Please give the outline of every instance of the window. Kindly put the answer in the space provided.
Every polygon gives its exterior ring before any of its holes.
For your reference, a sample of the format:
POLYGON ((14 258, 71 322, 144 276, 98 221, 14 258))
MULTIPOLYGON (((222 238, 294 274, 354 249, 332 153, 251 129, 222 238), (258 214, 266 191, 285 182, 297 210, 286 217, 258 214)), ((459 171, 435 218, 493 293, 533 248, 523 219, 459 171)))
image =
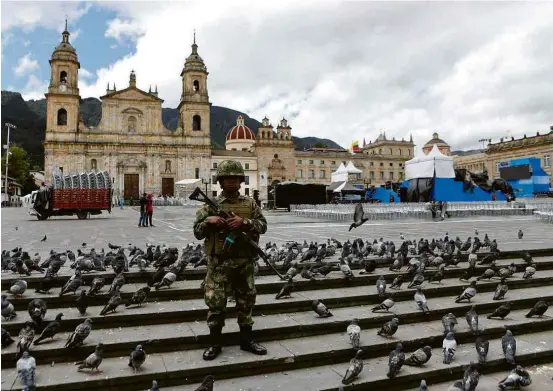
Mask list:
POLYGON ((195 179, 199 179, 199 174, 200 170, 199 168, 195 168, 195 179))
POLYGON ((245 163, 245 169, 248 170, 250 169, 249 164, 250 163, 245 163))
POLYGON ((393 153, 392 148, 389 149, 389 154, 392 155, 393 153))
POLYGON ((394 172, 389 172, 389 178, 390 180, 394 180, 394 172))
POLYGON ((61 172, 62 174, 63 172, 63 167, 59 166, 61 167, 58 167, 58 168, 61 172))
POLYGON ((297 164, 302 164, 302 160, 300 158, 297 162, 297 164))
POLYGON ((313 160, 309 160, 309 164, 314 164, 314 161, 313 160))
POLYGON ((384 166, 383 162, 380 162, 380 167, 383 167, 384 166))
POLYGON ((60 74, 60 78, 59 82, 62 83, 67 83, 67 72, 65 71, 61 71, 60 74))
POLYGON ((369 164, 370 166, 374 166, 374 162, 371 161, 369 164))
POLYGON ((249 176, 245 176, 245 182, 244 180, 245 185, 249 185, 250 183, 250 178, 249 176))
POLYGON ((402 150, 400 149, 398 149, 398 153, 401 157, 402 153, 402 150))
POLYGON ((404 179, 404 174, 405 173, 401 172, 399 174, 399 179, 402 180, 404 179))
POLYGON ((200 131, 201 129, 201 117, 198 115, 194 115, 192 119, 192 130, 195 131, 200 131))
POLYGON ((393 163, 389 163, 389 166, 392 167, 393 167, 393 163))
POLYGON ((308 174, 308 178, 311 179, 313 179, 315 175, 314 172, 314 170, 309 170, 308 174))
POLYGON ((324 165, 325 164, 324 160, 321 160, 320 163, 320 165, 324 165))
POLYGON ((384 180, 384 172, 380 172, 380 179, 383 180, 384 180))
POLYGON ((399 163, 399 167, 403 167, 403 163, 399 163))
POLYGON ((96 171, 97 169, 97 160, 95 159, 91 159, 91 169, 92 171, 96 171))
POLYGON ((373 180, 375 179, 375 173, 374 171, 370 171, 369 176, 370 179, 373 180))
POLYGON ((217 169, 218 165, 217 161, 216 163, 215 161, 212 165, 213 169, 217 169))
POLYGON ((249 191, 250 189, 249 188, 245 188, 245 195, 248 196, 249 196, 249 191))
POLYGON ((217 183, 216 176, 217 175, 212 175, 212 183, 210 184, 215 184, 217 183))
POLYGON ((127 127, 128 132, 132 133, 136 133, 135 132, 137 128, 137 121, 136 117, 132 116, 129 116, 127 122, 127 127))
POLYGON ((215 197, 217 196, 217 191, 212 191, 212 196, 215 197))
POLYGON ((320 170, 319 173, 319 177, 320 179, 324 179, 325 177, 325 170, 320 170))
POLYGON ((336 161, 331 161, 332 166, 333 165, 336 165, 336 161))
POLYGON ((411 156, 411 149, 408 149, 408 156, 411 156))
POLYGON ((165 172, 168 173, 166 172, 170 172, 172 171, 171 168, 171 162, 170 160, 166 160, 165 163, 165 172))
POLYGON ((195 92, 199 92, 200 89, 199 82, 198 80, 194 80, 193 83, 193 91, 195 92))
POLYGON ((297 178, 301 178, 303 177, 302 173, 302 169, 298 169, 297 172, 297 178))
POLYGON ((550 159, 550 155, 548 154, 549 155, 544 155, 543 161, 544 163, 544 168, 550 168, 551 166, 550 159))
POLYGON ((62 108, 58 110, 57 115, 57 125, 67 125, 67 111, 64 109, 62 108))
POLYGON ((382 149, 379 149, 379 152, 377 153, 382 154, 382 149))
POLYGON ((500 169, 500 162, 496 162, 495 165, 496 169, 496 173, 499 173, 500 172, 499 167, 500 169))

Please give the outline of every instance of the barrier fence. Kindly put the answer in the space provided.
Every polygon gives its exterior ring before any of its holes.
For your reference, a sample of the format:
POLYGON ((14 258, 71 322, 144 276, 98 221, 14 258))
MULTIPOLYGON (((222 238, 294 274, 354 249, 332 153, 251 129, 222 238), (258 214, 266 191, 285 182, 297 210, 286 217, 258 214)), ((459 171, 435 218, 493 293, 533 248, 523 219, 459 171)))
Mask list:
MULTIPOLYGON (((451 217, 486 216, 519 215, 534 215, 537 219, 553 222, 553 199, 527 199, 513 202, 499 201, 475 202, 448 202, 447 211, 451 217)), ((411 218, 418 219, 433 219, 430 203, 403 203, 375 204, 367 203, 363 205, 365 213, 370 220, 398 220, 411 218)), ((311 217, 334 220, 352 220, 356 204, 337 204, 303 205, 291 205, 290 211, 298 216, 311 217)), ((436 213, 436 217, 441 216, 439 209, 436 213)))

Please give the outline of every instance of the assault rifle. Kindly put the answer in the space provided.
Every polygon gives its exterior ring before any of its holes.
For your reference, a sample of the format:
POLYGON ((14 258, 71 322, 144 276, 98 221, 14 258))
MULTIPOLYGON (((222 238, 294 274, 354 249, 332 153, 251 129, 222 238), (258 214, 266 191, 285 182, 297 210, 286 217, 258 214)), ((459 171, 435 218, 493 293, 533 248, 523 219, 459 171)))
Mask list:
MULTIPOLYGON (((239 241, 252 249, 265 263, 268 266, 283 280, 285 280, 285 278, 275 267, 269 260, 268 256, 264 252, 255 241, 250 238, 247 234, 241 231, 236 230, 231 232, 231 234, 224 240, 232 243, 236 240, 233 238, 238 238, 239 241)), ((199 187, 197 187, 189 197, 189 199, 201 202, 206 204, 215 212, 217 216, 221 217, 226 220, 232 218, 231 213, 224 211, 204 193, 202 191, 199 187)))

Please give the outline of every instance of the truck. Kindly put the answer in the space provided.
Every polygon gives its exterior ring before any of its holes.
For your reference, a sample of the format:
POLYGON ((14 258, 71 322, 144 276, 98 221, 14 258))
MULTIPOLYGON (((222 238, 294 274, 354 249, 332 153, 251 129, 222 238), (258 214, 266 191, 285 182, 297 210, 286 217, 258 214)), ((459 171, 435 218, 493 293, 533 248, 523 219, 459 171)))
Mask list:
POLYGON ((34 215, 40 220, 45 220, 52 216, 70 216, 75 215, 80 219, 86 219, 91 215, 96 215, 100 214, 105 210, 111 213, 111 202, 112 196, 111 181, 107 172, 96 173, 98 172, 63 175, 58 172, 54 172, 52 184, 48 186, 45 185, 31 195, 29 214, 34 215))

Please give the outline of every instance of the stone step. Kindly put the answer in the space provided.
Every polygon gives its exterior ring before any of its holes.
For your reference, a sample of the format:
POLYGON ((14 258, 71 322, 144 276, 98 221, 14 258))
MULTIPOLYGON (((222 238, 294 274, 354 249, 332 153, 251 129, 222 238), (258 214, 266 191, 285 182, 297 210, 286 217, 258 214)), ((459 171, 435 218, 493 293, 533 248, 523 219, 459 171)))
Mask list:
MULTIPOLYGON (((183 322, 204 319, 207 315, 207 308, 202 297, 196 299, 149 302, 141 307, 133 308, 126 308, 121 304, 116 313, 105 316, 98 315, 105 305, 88 307, 86 316, 93 320, 95 329, 102 328, 133 326, 138 322, 143 325, 183 322)), ((382 302, 382 298, 377 295, 375 285, 363 286, 315 290, 307 290, 293 293, 293 297, 289 299, 275 300, 275 294, 262 294, 257 296, 254 312, 254 316, 301 311, 310 311, 312 300, 321 299, 329 308, 348 307, 358 305, 376 305, 382 302)), ((517 278, 510 279, 509 284, 510 290, 506 297, 510 299, 526 291, 538 292, 544 294, 543 286, 551 286, 553 282, 553 269, 537 273, 538 276, 528 280, 517 278)), ((447 300, 453 301, 453 297, 459 294, 468 283, 453 279, 444 279, 442 284, 432 284, 425 282, 423 288, 428 298, 449 296, 447 300)), ((48 319, 53 319, 58 312, 64 312, 63 326, 71 331, 85 319, 73 308, 50 309, 48 313, 48 319)), ((29 316, 26 308, 13 304, 18 309, 16 318, 1 325, 12 334, 17 334, 29 316)), ((415 289, 404 288, 397 291, 389 290, 393 293, 395 302, 407 300, 412 301, 415 289)), ((477 286, 480 293, 490 293, 495 291, 498 280, 480 281, 477 286)), ((139 285, 127 285, 122 288, 132 293, 138 289, 139 285)), ((230 305, 227 312, 229 316, 235 316, 234 306, 230 305)), ((176 293, 175 298, 179 297, 176 293)))
MULTIPOLYGON (((74 390, 96 388, 107 390, 115 389, 130 390, 143 389, 150 385, 152 379, 157 379, 162 387, 199 382, 207 374, 213 374, 217 379, 265 374, 300 368, 311 367, 309 371, 325 369, 327 379, 316 389, 335 390, 354 352, 345 332, 309 337, 288 339, 266 343, 269 353, 265 356, 257 356, 239 350, 237 346, 226 347, 216 362, 206 362, 201 359, 202 349, 149 354, 142 372, 134 376, 128 366, 128 355, 104 359, 101 368, 104 374, 77 373, 73 363, 59 363, 53 354, 48 362, 37 365, 37 387, 42 390, 74 390), (320 368, 333 362, 332 368, 320 368)), ((366 329, 362 331, 361 343, 365 353, 365 368, 357 382, 362 389, 388 387, 399 390, 421 378, 446 380, 458 378, 461 371, 461 365, 475 359, 474 336, 468 329, 467 323, 459 322, 456 339, 460 345, 452 365, 441 364, 441 345, 443 337, 443 329, 439 320, 400 328, 392 340, 376 335, 377 329, 366 329), (429 345, 434 349, 431 361, 423 368, 403 367, 399 377, 392 382, 386 378, 387 356, 398 340, 402 340, 406 351, 411 352, 421 346, 429 345)), ((506 365, 500 347, 500 338, 506 327, 512 330, 517 340, 517 362, 523 364, 528 362, 551 361, 553 354, 550 331, 529 334, 541 328, 551 329, 551 318, 525 319, 523 311, 514 311, 510 321, 490 320, 482 323, 483 333, 490 341, 489 358, 486 369, 498 371, 506 365)), ((2 370, 2 384, 11 384, 17 372, 12 368, 2 370)), ((275 384, 265 377, 263 391, 275 384)), ((95 348, 90 344, 88 354, 95 348)), ((238 389, 224 387, 218 389, 238 389)), ((321 380, 321 376, 317 376, 317 381, 321 380)))
MULTIPOLYGON (((297 275, 295 281, 296 291, 338 288, 370 285, 374 285, 379 276, 383 275, 390 284, 398 274, 404 275, 404 281, 409 281, 413 278, 406 272, 406 266, 399 272, 391 272, 388 267, 379 267, 371 274, 362 274, 357 270, 353 272, 356 277, 353 281, 345 281, 344 276, 340 271, 333 271, 325 277, 317 276, 316 281, 308 281, 297 275)), ((163 288, 157 291, 153 288, 148 297, 148 301, 168 301, 177 297, 181 299, 191 299, 203 297, 203 291, 198 280, 176 281, 170 288, 163 288)), ((37 298, 43 299, 49 308, 59 308, 73 305, 77 296, 73 294, 67 294, 61 297, 57 296, 62 288, 51 288, 50 294, 36 293, 33 289, 29 289, 30 294, 26 294, 21 297, 9 297, 10 302, 17 308, 26 308, 31 300, 37 298)), ((275 294, 280 291, 283 283, 279 278, 273 275, 256 276, 256 287, 258 294, 275 294)), ((538 271, 537 276, 543 275, 543 272, 553 270, 553 257, 534 258, 538 271)), ((122 290, 122 298, 126 300, 131 297, 133 292, 147 283, 148 279, 144 277, 141 283, 127 283, 122 290), (134 291, 128 288, 135 287, 134 291)), ((456 267, 445 268, 445 278, 458 278, 464 274, 468 265, 467 263, 463 263, 456 267)), ((107 301, 108 284, 96 297, 89 298, 89 305, 104 305, 107 301)), ((501 260, 496 263, 501 266, 506 266, 514 262, 521 274, 515 275, 521 277, 526 265, 523 261, 501 260)), ((425 276, 431 276, 436 272, 436 268, 431 267, 424 272, 425 276)), ((477 270, 482 273, 488 266, 477 266, 477 270)), ((82 285, 82 289, 89 289, 89 285, 82 285)), ((60 286, 61 287, 69 277, 65 277, 60 286)), ((85 281, 90 285, 91 280, 85 281)), ((113 276, 113 272, 107 275, 113 276)))
MULTIPOLYGON (((278 339, 321 335, 344 330, 353 318, 358 318, 362 327, 379 327, 393 317, 398 317, 401 325, 432 321, 440 322, 443 315, 450 311, 456 313, 462 320, 471 305, 466 303, 456 303, 452 300, 437 297, 428 299, 428 305, 431 310, 430 314, 424 314, 417 309, 413 301, 403 301, 396 304, 390 313, 382 312, 373 313, 369 310, 374 306, 364 306, 332 308, 333 318, 319 319, 312 311, 260 316, 256 318, 254 334, 259 341, 280 340, 278 339)), ((101 328, 94 322, 92 331, 87 340, 87 345, 94 345, 101 340, 107 347, 106 357, 122 354, 140 343, 151 345, 150 352, 164 352, 174 350, 175 346, 185 350, 207 347, 209 332, 203 317, 193 321, 155 325, 101 328)), ((53 342, 47 341, 37 346, 33 345, 32 350, 35 358, 55 356, 58 361, 76 360, 87 351, 88 347, 68 350, 62 347, 74 328, 68 328, 65 320, 62 324, 65 332, 59 332, 53 342)), ((516 293, 516 298, 512 300, 513 308, 523 308, 526 314, 529 308, 543 296, 542 288, 530 288, 516 293)), ((501 304, 493 299, 493 293, 485 293, 478 296, 478 311, 482 317, 491 312, 501 304)), ((2 350, 2 358, 3 367, 14 366, 16 346, 12 345, 2 350)), ((236 340, 239 331, 234 319, 230 317, 227 321, 226 333, 229 341, 236 340)))

